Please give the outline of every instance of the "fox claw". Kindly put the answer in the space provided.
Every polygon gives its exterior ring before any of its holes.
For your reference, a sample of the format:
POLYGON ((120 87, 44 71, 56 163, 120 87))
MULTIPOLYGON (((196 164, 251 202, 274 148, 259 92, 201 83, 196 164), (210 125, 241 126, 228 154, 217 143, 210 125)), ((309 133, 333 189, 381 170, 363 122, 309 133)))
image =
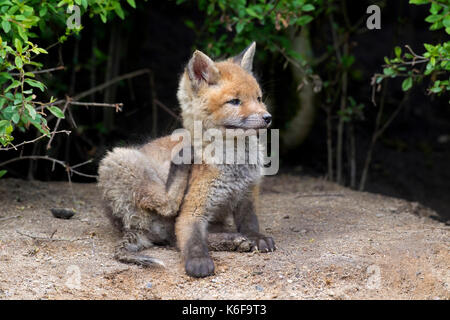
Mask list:
POLYGON ((253 239, 253 244, 252 251, 258 251, 263 253, 272 252, 276 250, 275 244, 273 239, 270 237, 261 236, 253 239))

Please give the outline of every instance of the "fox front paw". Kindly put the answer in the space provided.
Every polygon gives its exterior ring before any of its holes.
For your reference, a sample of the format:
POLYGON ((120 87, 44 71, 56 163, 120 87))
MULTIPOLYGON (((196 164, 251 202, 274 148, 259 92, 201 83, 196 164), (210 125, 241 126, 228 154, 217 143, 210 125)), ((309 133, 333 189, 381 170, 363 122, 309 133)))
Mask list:
POLYGON ((268 252, 272 252, 276 250, 275 243, 272 237, 267 237, 263 235, 259 235, 257 236, 250 237, 248 238, 252 240, 252 247, 251 251, 258 251, 264 253, 268 252))
POLYGON ((213 260, 209 257, 201 257, 199 258, 191 258, 186 261, 185 267, 186 273, 190 276, 198 278, 206 277, 211 275, 214 274, 214 264, 213 260))

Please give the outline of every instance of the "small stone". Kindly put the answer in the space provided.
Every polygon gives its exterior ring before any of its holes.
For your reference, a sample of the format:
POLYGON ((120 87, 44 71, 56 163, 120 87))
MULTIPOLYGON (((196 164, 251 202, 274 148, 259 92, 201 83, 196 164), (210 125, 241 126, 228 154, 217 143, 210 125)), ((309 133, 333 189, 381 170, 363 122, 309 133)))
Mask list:
POLYGON ((145 286, 146 289, 148 289, 152 288, 152 283, 150 282, 148 282, 145 286))
POLYGON ((256 290, 260 291, 260 292, 264 290, 264 288, 258 285, 255 286, 256 290))
POLYGON ((282 218, 284 219, 289 219, 290 217, 291 216, 287 215, 282 218))
POLYGON ((73 210, 66 209, 63 209, 51 208, 50 210, 53 216, 60 219, 68 219, 73 218, 71 217, 76 214, 75 213, 73 210))

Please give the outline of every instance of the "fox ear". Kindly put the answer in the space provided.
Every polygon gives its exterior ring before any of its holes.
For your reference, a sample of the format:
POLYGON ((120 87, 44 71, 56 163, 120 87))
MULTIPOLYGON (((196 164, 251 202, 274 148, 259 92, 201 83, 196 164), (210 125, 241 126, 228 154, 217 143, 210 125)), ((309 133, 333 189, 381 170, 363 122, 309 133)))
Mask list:
POLYGON ((203 82, 209 85, 217 83, 219 76, 219 72, 214 63, 208 56, 200 51, 196 50, 194 53, 187 66, 188 75, 194 87, 199 87, 203 82))
POLYGON ((253 42, 251 44, 238 55, 233 58, 233 61, 238 64, 244 69, 249 72, 253 71, 252 70, 253 60, 255 52, 256 44, 257 43, 253 42))

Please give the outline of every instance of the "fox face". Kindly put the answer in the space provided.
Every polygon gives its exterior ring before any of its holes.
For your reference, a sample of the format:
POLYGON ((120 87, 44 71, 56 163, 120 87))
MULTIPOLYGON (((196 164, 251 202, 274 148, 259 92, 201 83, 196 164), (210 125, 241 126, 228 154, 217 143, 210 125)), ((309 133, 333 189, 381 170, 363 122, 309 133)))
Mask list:
POLYGON ((252 43, 249 47, 236 57, 220 62, 214 62, 206 55, 199 51, 195 51, 186 68, 179 85, 178 96, 182 111, 183 124, 186 129, 192 130, 194 121, 201 121, 204 129, 216 128, 220 130, 233 129, 241 129, 246 130, 267 128, 271 123, 271 116, 262 100, 262 92, 256 80, 251 72, 256 43, 252 43))

